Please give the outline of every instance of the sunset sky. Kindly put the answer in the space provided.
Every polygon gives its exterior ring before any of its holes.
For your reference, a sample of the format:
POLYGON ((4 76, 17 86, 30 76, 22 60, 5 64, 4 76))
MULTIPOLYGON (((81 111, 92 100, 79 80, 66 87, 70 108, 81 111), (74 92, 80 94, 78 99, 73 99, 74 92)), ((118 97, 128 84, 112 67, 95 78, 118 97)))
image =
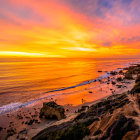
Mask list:
POLYGON ((134 57, 140 55, 140 0, 0 0, 0 56, 11 56, 52 57, 89 57, 93 58, 108 57, 134 57))

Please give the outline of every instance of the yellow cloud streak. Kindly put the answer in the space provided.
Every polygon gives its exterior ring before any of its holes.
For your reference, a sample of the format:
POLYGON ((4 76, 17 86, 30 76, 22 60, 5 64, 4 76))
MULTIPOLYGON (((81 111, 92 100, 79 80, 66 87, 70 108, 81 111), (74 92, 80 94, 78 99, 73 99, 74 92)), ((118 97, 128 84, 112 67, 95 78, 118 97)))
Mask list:
POLYGON ((0 51, 0 55, 3 56, 8 56, 6 55, 11 56, 44 56, 46 54, 37 53, 33 53, 23 52, 19 52, 5 51, 0 51))

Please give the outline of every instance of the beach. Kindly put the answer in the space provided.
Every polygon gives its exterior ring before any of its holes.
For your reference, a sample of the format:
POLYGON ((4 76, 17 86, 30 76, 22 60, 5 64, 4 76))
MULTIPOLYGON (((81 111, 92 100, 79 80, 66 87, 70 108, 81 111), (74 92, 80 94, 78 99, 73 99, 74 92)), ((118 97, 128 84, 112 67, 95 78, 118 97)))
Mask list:
POLYGON ((125 74, 125 79, 134 79, 135 83, 132 88, 127 91, 120 94, 117 94, 111 95, 105 98, 93 103, 87 107, 89 108, 87 109, 82 109, 85 105, 82 106, 81 110, 78 114, 78 115, 73 118, 69 119, 65 121, 59 122, 51 126, 47 127, 36 134, 32 138, 32 140, 45 139, 78 139, 91 140, 111 139, 115 140, 114 139, 118 140, 119 139, 126 140, 130 139, 131 140, 139 140, 140 138, 140 84, 140 75, 139 77, 140 69, 140 65, 135 65, 137 66, 130 66, 127 70, 125 74))
MULTIPOLYGON (((34 101, 32 101, 32 103, 22 105, 16 109, 1 114, 0 119, 0 126, 2 126, 2 130, 0 131, 1 139, 5 139, 7 136, 7 139, 14 140, 19 135, 24 137, 25 129, 27 132, 26 136, 27 134, 28 139, 30 139, 36 135, 38 133, 44 129, 54 125, 59 125, 59 124, 73 120, 79 113, 78 110, 83 106, 91 106, 109 97, 110 96, 125 93, 127 94, 128 90, 130 91, 134 86, 135 85, 135 81, 133 78, 132 80, 124 78, 125 76, 126 71, 127 67, 123 69, 118 69, 117 71, 113 71, 109 72, 109 76, 105 77, 106 78, 99 79, 93 82, 90 82, 87 84, 73 88, 69 88, 64 90, 56 91, 52 92, 52 94, 48 100, 45 95, 41 95, 39 99, 34 101), (43 102, 51 102, 49 101, 54 101, 58 104, 62 105, 65 109, 66 119, 63 119, 59 121, 55 120, 51 120, 41 119, 39 117, 40 109, 42 108, 43 102), (54 95, 60 95, 58 96, 52 96, 54 95), (59 96, 62 95, 64 96, 59 96), (83 103, 82 101, 83 98, 83 103), (73 102, 68 102, 71 101, 73 102)), ((134 77, 135 79, 135 74, 134 77)))
MULTIPOLYGON (((89 85, 85 88, 97 88, 101 84, 93 81, 98 80, 108 77, 108 72, 115 71, 128 66, 135 63, 139 63, 139 59, 80 59, 56 58, 58 59, 52 58, 38 58, 40 59, 32 58, 18 58, 20 59, 12 58, 11 59, 5 58, 1 58, 0 61, 0 115, 3 110, 8 110, 24 104, 32 102, 33 100, 37 100, 43 96, 47 99, 57 96, 61 96, 61 98, 66 94, 73 94, 80 90, 85 90, 84 86, 89 85), (89 84, 93 82, 95 83, 90 86, 89 84), (67 93, 67 89, 69 89, 69 93, 67 93)), ((67 104, 71 103, 72 98, 63 100, 67 104)), ((82 100, 73 100, 75 105, 80 104, 82 100)), ((81 96, 80 98, 82 98, 82 94, 81 96)), ((86 100, 89 101, 89 99, 86 100)))
POLYGON ((140 0, 0 0, 0 140, 140 140, 140 0))

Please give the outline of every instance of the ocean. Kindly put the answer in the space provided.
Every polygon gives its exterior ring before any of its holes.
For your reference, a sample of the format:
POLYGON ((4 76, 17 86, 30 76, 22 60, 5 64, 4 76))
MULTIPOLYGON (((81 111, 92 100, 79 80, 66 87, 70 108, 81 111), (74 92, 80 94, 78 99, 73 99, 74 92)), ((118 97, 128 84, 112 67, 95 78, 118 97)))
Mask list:
MULTIPOLYGON (((100 78, 104 78, 108 72, 122 68, 132 64, 139 63, 140 59, 95 59, 67 58, 0 58, 0 111, 6 108, 15 107, 22 103, 27 103, 31 101, 39 99, 43 94, 48 95, 54 91, 58 91, 63 90, 70 88, 75 88, 78 86, 82 86, 89 83, 94 81, 96 79, 100 78)), ((62 96, 64 95, 59 95, 62 96)))

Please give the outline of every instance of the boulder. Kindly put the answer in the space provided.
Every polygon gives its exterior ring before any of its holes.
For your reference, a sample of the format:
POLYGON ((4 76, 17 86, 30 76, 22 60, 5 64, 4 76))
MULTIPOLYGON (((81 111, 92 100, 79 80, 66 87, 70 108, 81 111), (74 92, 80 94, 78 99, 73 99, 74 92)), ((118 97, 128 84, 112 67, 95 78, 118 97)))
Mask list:
POLYGON ((0 127, 0 131, 4 130, 2 129, 4 128, 0 127))
POLYGON ((112 75, 116 75, 119 74, 115 71, 111 71, 110 74, 112 75))
POLYGON ((116 79, 118 82, 123 81, 123 78, 121 77, 119 77, 116 79))
POLYGON ((127 71, 125 74, 125 79, 129 80, 133 80, 133 77, 131 72, 127 71))
POLYGON ((66 117, 64 113, 65 111, 63 107, 59 105, 58 106, 55 102, 51 101, 52 102, 45 102, 44 101, 43 106, 40 111, 40 118, 44 117, 43 116, 47 119, 55 119, 60 120, 66 117))
POLYGON ((117 83, 113 81, 112 80, 112 85, 115 85, 117 83))
POLYGON ((136 83, 140 82, 140 75, 138 75, 135 81, 136 83))

